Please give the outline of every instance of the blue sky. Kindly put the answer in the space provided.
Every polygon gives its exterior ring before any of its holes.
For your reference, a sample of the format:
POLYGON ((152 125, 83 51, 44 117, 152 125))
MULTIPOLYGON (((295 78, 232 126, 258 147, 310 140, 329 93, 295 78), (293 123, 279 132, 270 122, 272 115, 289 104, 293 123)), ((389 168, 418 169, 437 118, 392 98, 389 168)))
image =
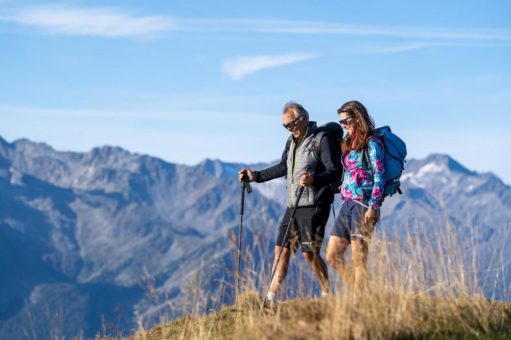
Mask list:
POLYGON ((506 151, 510 144, 511 106, 511 1, 250 1, 69 1, 57 2, 0 0, 0 136, 9 141, 24 137, 49 144, 59 150, 86 151, 96 146, 117 145, 134 152, 149 154, 172 162, 194 164, 205 158, 242 162, 272 161, 279 158, 288 134, 281 126, 281 108, 289 99, 302 103, 319 123, 337 120, 336 109, 347 100, 358 99, 366 105, 378 125, 388 125, 407 142, 410 158, 422 158, 433 152, 447 153, 472 170, 494 172, 507 183, 511 183, 511 161, 506 151))

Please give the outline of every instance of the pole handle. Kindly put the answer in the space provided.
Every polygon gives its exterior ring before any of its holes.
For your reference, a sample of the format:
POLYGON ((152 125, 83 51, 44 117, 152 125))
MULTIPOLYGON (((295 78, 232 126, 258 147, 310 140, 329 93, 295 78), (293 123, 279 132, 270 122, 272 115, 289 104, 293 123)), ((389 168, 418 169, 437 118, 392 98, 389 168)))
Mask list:
POLYGON ((250 183, 249 185, 249 180, 247 175, 246 172, 245 172, 242 177, 242 184, 248 193, 252 193, 252 189, 250 183))

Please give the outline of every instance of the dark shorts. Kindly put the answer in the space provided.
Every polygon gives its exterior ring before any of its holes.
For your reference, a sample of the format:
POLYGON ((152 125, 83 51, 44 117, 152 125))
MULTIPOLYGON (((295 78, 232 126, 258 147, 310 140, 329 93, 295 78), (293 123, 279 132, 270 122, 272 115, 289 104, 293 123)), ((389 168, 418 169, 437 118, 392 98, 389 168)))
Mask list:
POLYGON ((371 237, 374 230, 374 223, 364 223, 364 216, 368 208, 353 200, 343 202, 340 209, 333 228, 331 235, 341 237, 349 240, 354 239, 367 239, 371 237))
POLYGON ((325 206, 309 207, 297 207, 294 222, 290 226, 285 242, 284 238, 292 213, 293 209, 287 208, 280 225, 279 232, 276 245, 290 248, 293 252, 297 250, 299 245, 301 245, 302 252, 315 253, 319 253, 324 236, 325 230, 329 215, 330 209, 330 205, 325 206))

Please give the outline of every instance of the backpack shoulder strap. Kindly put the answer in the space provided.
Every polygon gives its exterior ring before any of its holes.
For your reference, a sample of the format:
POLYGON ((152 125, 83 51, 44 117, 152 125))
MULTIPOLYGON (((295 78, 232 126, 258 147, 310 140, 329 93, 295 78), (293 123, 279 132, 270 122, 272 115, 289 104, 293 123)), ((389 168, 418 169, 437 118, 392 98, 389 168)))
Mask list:
POLYGON ((324 131, 320 131, 316 133, 315 134, 313 139, 314 143, 313 154, 317 161, 320 161, 319 151, 319 147, 321 142, 322 137, 327 133, 324 131))
POLYGON ((292 136, 289 136, 289 137, 286 143, 286 150, 289 149, 290 145, 292 141, 292 136))
POLYGON ((289 152, 290 147, 292 140, 292 136, 289 136, 288 140, 287 141, 285 147, 285 151, 287 155, 289 152))
POLYGON ((374 175, 371 164, 369 156, 368 147, 369 149, 369 141, 372 140, 379 140, 379 137, 374 135, 373 135, 368 138, 368 142, 366 146, 363 150, 362 161, 364 167, 373 175, 374 175))
POLYGON ((372 175, 373 173, 368 152, 368 148, 367 147, 363 149, 362 153, 362 159, 363 167, 367 169, 372 175))

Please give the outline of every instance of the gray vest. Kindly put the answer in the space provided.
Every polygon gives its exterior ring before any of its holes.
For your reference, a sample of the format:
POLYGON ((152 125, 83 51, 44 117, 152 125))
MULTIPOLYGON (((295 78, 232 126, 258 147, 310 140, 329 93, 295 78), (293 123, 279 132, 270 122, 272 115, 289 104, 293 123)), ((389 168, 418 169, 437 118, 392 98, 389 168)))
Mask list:
MULTIPOLYGON (((316 125, 314 122, 310 122, 308 128, 307 134, 298 147, 292 137, 289 147, 287 158, 287 181, 288 207, 293 208, 296 202, 298 191, 300 178, 305 170, 309 170, 310 172, 314 172, 316 168, 318 160, 314 154, 314 130, 316 130, 316 125)), ((314 187, 305 187, 301 197, 298 203, 298 207, 314 206, 314 187)))

